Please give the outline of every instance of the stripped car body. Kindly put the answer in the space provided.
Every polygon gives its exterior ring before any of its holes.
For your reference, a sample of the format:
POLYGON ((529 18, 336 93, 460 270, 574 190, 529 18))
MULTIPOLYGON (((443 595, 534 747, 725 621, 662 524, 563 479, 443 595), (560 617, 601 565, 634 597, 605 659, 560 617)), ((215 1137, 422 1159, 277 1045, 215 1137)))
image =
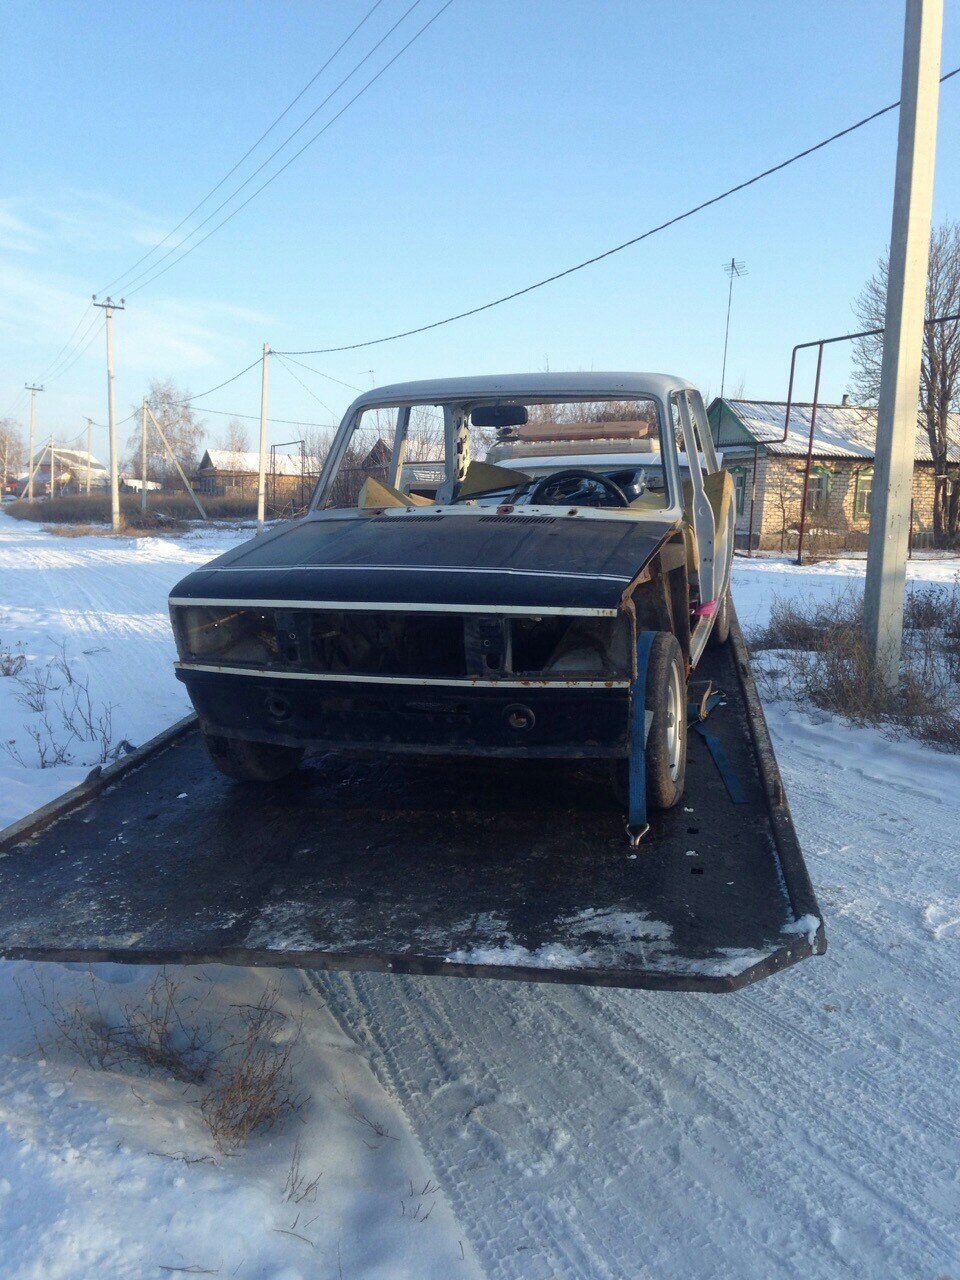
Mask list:
POLYGON ((636 696, 638 638, 645 632, 670 638, 673 684, 650 692, 663 703, 660 718, 677 720, 667 734, 673 783, 654 804, 674 804, 682 789, 685 746, 685 683, 715 628, 722 633, 733 543, 731 486, 715 455, 700 394, 689 382, 663 374, 518 374, 400 384, 373 390, 354 401, 336 435, 308 513, 190 573, 171 593, 170 608, 179 651, 177 675, 187 686, 215 763, 233 777, 268 778, 290 771, 304 746, 481 755, 628 758, 632 746, 631 709, 636 696), (402 489, 413 422, 424 405, 442 427, 443 478, 431 496, 402 489), (344 486, 364 418, 394 429, 389 450, 380 437, 350 486, 344 486), (486 459, 470 460, 484 427, 486 459))

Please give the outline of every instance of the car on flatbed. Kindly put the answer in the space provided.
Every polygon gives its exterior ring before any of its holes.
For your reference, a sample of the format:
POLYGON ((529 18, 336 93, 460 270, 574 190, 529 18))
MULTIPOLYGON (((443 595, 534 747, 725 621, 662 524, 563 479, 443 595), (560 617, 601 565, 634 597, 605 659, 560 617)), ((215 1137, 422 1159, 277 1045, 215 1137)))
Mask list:
POLYGON ((171 592, 170 607, 179 656, 176 671, 193 701, 210 757, 222 772, 242 780, 270 781, 294 771, 306 748, 492 756, 629 759, 636 740, 634 710, 643 707, 643 774, 649 807, 670 808, 684 792, 688 678, 708 643, 725 641, 730 624, 729 579, 733 548, 733 486, 715 451, 700 393, 683 378, 643 373, 541 373, 420 381, 373 389, 353 402, 338 429, 306 514, 244 544, 185 577, 171 592))

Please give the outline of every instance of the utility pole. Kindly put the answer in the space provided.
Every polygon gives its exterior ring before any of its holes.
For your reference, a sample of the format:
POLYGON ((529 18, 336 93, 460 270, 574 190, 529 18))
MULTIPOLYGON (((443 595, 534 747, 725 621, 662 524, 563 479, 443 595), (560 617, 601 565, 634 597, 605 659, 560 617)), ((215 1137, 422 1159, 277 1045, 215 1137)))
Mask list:
POLYGON ((144 396, 142 404, 141 464, 141 513, 146 516, 147 510, 147 458, 148 454, 147 445, 147 398, 144 396))
POLYGON ((732 301, 732 288, 734 279, 747 274, 747 268, 745 263, 731 258, 730 262, 724 265, 723 269, 729 275, 728 304, 726 319, 725 336, 721 380, 720 399, 723 399, 731 311, 732 301))
POLYGON ((259 451, 258 486, 257 511, 257 530, 258 536, 264 532, 265 501, 266 436, 267 418, 268 360, 270 349, 268 343, 263 344, 259 451))
POLYGON ((86 417, 87 427, 87 461, 86 484, 86 494, 88 497, 90 492, 91 470, 91 436, 93 421, 90 417, 86 417))
POLYGON ((124 299, 117 305, 109 297, 103 303, 98 303, 94 294, 94 305, 105 310, 106 322, 107 371, 108 387, 109 440, 111 485, 111 522, 114 532, 119 532, 121 525, 119 494, 118 463, 116 433, 115 400, 112 341, 112 314, 115 309, 124 310, 124 299))
POLYGON ((898 687, 902 638, 906 559, 908 549, 934 174, 942 23, 942 0, 906 0, 901 98, 873 488, 864 599, 866 643, 880 678, 890 690, 898 687))
POLYGON ((53 435, 51 435, 49 444, 50 456, 50 472, 49 495, 51 499, 55 497, 55 467, 56 463, 55 450, 55 440, 53 435))
POLYGON ((27 490, 27 501, 33 501, 33 478, 34 470, 33 457, 35 442, 35 426, 36 394, 43 391, 44 387, 29 384, 25 384, 25 389, 31 391, 31 407, 29 437, 29 453, 28 462, 29 472, 27 490))

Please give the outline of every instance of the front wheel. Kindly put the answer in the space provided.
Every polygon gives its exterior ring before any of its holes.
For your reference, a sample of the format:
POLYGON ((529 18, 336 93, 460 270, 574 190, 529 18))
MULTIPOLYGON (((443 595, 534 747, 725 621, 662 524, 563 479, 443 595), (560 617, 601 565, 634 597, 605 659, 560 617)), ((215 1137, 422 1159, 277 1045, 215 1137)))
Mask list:
POLYGON ((645 697, 646 710, 653 713, 646 744, 645 757, 646 791, 648 807, 652 809, 669 809, 678 803, 684 791, 687 748, 686 676, 683 655, 676 637, 671 632, 658 632, 650 649, 647 666, 645 697))
POLYGON ((270 782, 278 780, 292 773, 298 766, 304 753, 302 748, 236 739, 208 733, 204 731, 202 735, 205 746, 212 762, 220 772, 233 779, 241 781, 270 782))
MULTIPOLYGON (((683 656, 679 644, 671 632, 659 632, 653 641, 648 658, 645 688, 645 710, 652 715, 644 755, 645 793, 648 810, 667 809, 675 806, 683 794, 686 765, 687 735, 686 683, 683 656)), ((616 800, 623 806, 629 805, 629 760, 618 759, 612 762, 611 781, 616 800)))

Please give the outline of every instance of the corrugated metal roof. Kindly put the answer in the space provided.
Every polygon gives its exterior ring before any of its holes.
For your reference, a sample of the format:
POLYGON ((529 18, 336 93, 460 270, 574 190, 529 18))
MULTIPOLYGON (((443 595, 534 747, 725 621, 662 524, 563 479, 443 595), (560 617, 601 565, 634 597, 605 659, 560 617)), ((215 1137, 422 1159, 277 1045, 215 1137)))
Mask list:
MULTIPOLYGON (((785 456, 806 456, 809 439, 812 404, 791 404, 789 436, 783 440, 787 403, 724 399, 724 404, 737 418, 749 435, 771 454, 785 456)), ((821 405, 817 407, 813 452, 815 456, 851 459, 872 459, 875 451, 877 407, 846 405, 821 405)), ((960 414, 950 414, 948 457, 951 462, 960 462, 960 414)), ((932 463, 932 456, 925 428, 918 422, 916 434, 915 461, 932 463)), ((733 441, 724 441, 722 433, 718 446, 729 450, 737 446, 733 441)))

